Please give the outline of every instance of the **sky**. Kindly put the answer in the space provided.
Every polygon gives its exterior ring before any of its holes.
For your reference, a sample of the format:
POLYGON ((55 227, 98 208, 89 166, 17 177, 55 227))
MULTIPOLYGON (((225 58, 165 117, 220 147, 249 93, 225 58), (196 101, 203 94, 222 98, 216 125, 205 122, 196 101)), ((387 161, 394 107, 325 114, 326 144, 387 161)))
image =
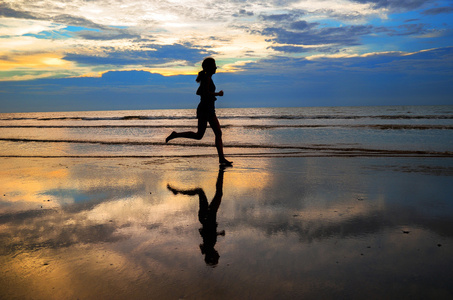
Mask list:
POLYGON ((205 57, 215 57, 219 70, 213 78, 218 89, 226 94, 216 102, 217 107, 280 107, 390 105, 453 105, 453 0, 236 0, 222 1, 200 0, 0 0, 0 112, 63 111, 188 108, 196 107, 198 99, 195 93, 197 86, 195 78, 205 57))

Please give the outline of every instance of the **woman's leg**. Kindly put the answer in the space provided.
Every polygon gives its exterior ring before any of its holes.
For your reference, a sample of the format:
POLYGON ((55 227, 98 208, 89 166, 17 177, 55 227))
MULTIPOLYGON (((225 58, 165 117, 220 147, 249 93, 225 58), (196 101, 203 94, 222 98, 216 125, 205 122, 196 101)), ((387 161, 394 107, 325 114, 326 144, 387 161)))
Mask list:
POLYGON ((220 124, 216 116, 213 116, 209 121, 211 127, 215 135, 215 143, 217 150, 219 158, 219 163, 223 164, 230 165, 233 163, 225 159, 223 149, 222 134, 220 124))
POLYGON ((198 122, 198 127, 197 132, 190 132, 192 131, 178 133, 178 132, 173 131, 166 139, 166 143, 175 138, 187 138, 200 140, 203 137, 207 127, 207 120, 199 117, 198 122))

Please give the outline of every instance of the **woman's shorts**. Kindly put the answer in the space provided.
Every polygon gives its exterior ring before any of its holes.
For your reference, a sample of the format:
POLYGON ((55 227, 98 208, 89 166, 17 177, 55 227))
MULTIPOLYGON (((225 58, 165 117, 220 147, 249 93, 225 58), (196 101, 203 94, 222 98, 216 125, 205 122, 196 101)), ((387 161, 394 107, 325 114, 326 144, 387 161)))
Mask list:
POLYGON ((197 108, 197 118, 200 119, 204 119, 209 120, 216 116, 215 112, 215 108, 213 104, 212 105, 204 103, 200 103, 197 108))

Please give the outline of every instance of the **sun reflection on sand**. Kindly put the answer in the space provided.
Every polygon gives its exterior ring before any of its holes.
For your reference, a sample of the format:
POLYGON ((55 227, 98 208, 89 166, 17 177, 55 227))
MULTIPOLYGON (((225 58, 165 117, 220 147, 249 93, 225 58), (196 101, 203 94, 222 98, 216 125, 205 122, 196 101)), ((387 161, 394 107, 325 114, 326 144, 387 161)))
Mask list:
MULTIPOLYGON (((399 175, 429 183, 425 189, 436 189, 436 182, 431 176, 389 172, 384 175, 360 167, 364 161, 320 158, 288 159, 235 159, 235 167, 219 171, 215 158, 179 158, 174 160, 126 159, 1 159, 3 164, 0 205, 0 271, 1 297, 49 299, 76 298, 120 298, 129 297, 135 299, 209 297, 233 298, 246 292, 253 298, 276 298, 281 295, 314 297, 338 295, 344 292, 354 295, 379 288, 378 295, 384 297, 389 290, 396 292, 386 284, 389 275, 398 288, 408 290, 406 279, 412 275, 427 283, 437 277, 440 293, 449 293, 442 279, 451 274, 451 262, 448 245, 453 235, 450 216, 447 212, 432 219, 428 209, 416 205, 418 193, 410 194, 411 202, 391 202, 392 195, 407 191, 398 182, 399 175), (202 234, 207 225, 199 221, 201 189, 210 204, 221 194, 221 202, 216 211, 214 248, 220 258, 207 268, 204 255, 210 239, 202 234)), ((424 294, 433 295, 429 287, 424 294)))
MULTIPOLYGON (((2 165, 3 167, 0 171, 0 175, 3 179, 0 183, 0 190, 3 195, 3 201, 12 202, 37 203, 50 202, 52 201, 52 205, 58 205, 60 200, 44 193, 48 189, 53 187, 68 178, 69 172, 64 166, 51 166, 44 164, 36 164, 32 163, 28 160, 24 160, 20 161, 18 166, 17 161, 12 166, 11 161, 4 160, 2 165)), ((48 206, 50 203, 46 203, 48 206)))

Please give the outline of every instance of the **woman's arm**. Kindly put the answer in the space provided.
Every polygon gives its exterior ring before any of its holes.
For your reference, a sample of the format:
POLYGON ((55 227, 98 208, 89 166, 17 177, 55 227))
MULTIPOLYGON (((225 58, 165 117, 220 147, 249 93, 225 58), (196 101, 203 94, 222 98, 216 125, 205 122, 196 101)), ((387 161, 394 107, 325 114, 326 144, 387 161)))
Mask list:
POLYGON ((213 92, 211 89, 212 80, 210 78, 202 81, 201 80, 200 86, 197 91, 197 95, 203 96, 223 96, 224 94, 223 90, 220 91, 216 93, 215 90, 213 92))
POLYGON ((205 92, 215 97, 215 96, 219 96, 222 97, 223 95, 223 91, 219 91, 217 94, 215 91, 215 86, 213 87, 211 87, 211 84, 214 85, 214 83, 210 77, 209 79, 206 83, 206 87, 205 92), (214 91, 211 91, 212 90, 214 91))

